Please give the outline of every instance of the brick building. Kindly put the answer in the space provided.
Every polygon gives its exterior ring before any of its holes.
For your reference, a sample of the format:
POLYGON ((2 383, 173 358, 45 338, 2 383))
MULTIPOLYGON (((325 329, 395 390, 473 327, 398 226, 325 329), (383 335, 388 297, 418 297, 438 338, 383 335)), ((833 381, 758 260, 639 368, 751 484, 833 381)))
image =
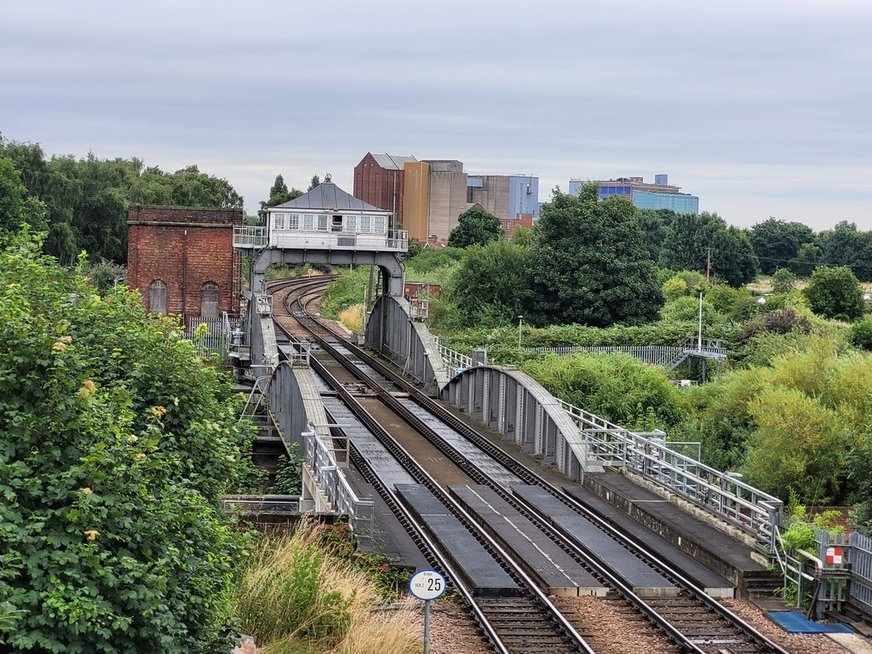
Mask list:
POLYGON ((500 220, 505 239, 510 239, 514 233, 515 227, 523 227, 531 229, 533 226, 534 217, 532 213, 520 213, 514 218, 501 218, 500 220))
POLYGON ((151 312, 184 316, 186 328, 200 318, 218 318, 223 312, 238 313, 240 284, 239 254, 233 248, 233 225, 243 223, 243 210, 202 209, 147 206, 132 206, 128 213, 128 287, 141 290, 144 307, 151 312))
POLYGON ((405 228, 403 207, 404 197, 404 165, 408 162, 416 162, 414 156, 402 156, 386 154, 377 154, 367 153, 354 169, 353 196, 383 210, 391 211, 394 215, 397 223, 405 228))

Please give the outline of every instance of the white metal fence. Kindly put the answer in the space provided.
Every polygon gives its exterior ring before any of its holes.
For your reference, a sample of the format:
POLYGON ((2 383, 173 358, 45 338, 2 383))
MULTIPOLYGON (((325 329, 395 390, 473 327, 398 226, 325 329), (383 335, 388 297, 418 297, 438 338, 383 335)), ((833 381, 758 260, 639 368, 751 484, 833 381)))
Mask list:
POLYGON ((355 536, 359 540, 372 538, 373 530, 374 504, 372 500, 359 498, 349 483, 342 468, 338 464, 331 452, 313 430, 302 434, 305 440, 306 454, 306 461, 312 470, 319 488, 323 491, 337 512, 348 517, 350 527, 355 536))
POLYGON ((764 546, 773 548, 774 526, 781 523, 783 509, 782 501, 747 484, 729 473, 722 472, 701 463, 698 459, 676 452, 669 445, 623 428, 583 409, 560 400, 560 404, 578 426, 586 440, 589 459, 587 463, 626 468, 662 485, 682 497, 710 511, 754 536, 764 546))
POLYGON ((872 614, 872 538, 856 533, 851 533, 849 539, 849 546, 848 555, 851 565, 851 572, 849 588, 849 595, 850 601, 866 611, 872 614))

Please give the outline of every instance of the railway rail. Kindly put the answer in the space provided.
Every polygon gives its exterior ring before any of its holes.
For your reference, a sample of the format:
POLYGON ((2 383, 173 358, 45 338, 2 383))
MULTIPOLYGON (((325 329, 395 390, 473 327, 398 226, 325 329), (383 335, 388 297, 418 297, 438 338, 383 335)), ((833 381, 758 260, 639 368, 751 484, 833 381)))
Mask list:
MULTIPOLYGON (((787 653, 647 549, 642 544, 627 538, 586 506, 521 463, 400 376, 397 372, 353 345, 308 312, 325 284, 298 283, 294 293, 288 293, 284 301, 296 322, 359 383, 364 385, 393 413, 407 423, 476 484, 486 485, 531 521, 610 589, 620 600, 611 604, 616 611, 631 607, 658 628, 669 640, 668 651, 714 654, 787 653), (416 415, 396 395, 404 395, 475 444, 524 483, 544 489, 564 505, 589 520, 681 589, 677 597, 640 598, 620 575, 553 523, 542 510, 496 481, 416 415), (341 352, 343 348, 365 364, 366 370, 341 352)), ((593 649, 572 627, 505 549, 413 458, 347 388, 348 381, 338 380, 318 358, 312 360, 313 367, 394 456, 410 471, 415 479, 433 492, 470 529, 528 593, 526 597, 496 600, 474 597, 470 589, 463 588, 446 552, 430 539, 392 489, 379 482, 378 475, 357 452, 353 452, 354 463, 369 482, 375 486, 427 556, 452 579, 490 641, 506 646, 505 652, 607 651, 607 643, 593 649), (510 629, 513 623, 528 631, 529 640, 520 643, 510 629), (545 633, 547 623, 557 626, 556 631, 545 633), (535 633, 543 639, 541 649, 536 643, 535 633)))

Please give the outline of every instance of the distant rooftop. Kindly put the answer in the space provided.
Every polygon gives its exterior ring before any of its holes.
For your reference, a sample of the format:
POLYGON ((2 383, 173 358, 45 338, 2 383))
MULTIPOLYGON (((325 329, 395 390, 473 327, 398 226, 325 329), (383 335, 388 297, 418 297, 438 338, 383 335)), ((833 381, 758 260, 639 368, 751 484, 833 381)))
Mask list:
POLYGON ((326 181, 305 194, 297 198, 271 208, 320 210, 324 209, 332 211, 350 210, 355 211, 370 211, 382 213, 391 213, 363 201, 346 192, 333 183, 326 181))
POLYGON ((376 161, 378 165, 385 169, 398 170, 403 170, 405 162, 415 162, 416 160, 414 156, 407 156, 393 155, 385 153, 381 154, 370 153, 376 161))

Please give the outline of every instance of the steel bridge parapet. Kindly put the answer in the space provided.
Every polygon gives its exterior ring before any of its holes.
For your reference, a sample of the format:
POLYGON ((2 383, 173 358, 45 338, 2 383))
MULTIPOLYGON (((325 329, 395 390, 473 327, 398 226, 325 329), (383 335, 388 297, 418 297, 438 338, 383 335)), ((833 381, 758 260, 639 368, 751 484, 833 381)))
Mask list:
POLYGON ((527 374, 513 368, 484 365, 480 365, 463 370, 450 380, 440 393, 442 398, 515 443, 525 452, 541 459, 542 464, 555 466, 571 480, 579 480, 584 472, 603 471, 602 467, 588 456, 586 439, 568 413, 564 411, 559 400, 527 374))
POLYGON ((382 295, 376 301, 368 317, 365 332, 365 345, 383 355, 421 384, 424 392, 434 396, 438 395, 448 382, 452 371, 446 363, 434 336, 430 333, 425 324, 413 319, 409 301, 402 297, 382 295))

